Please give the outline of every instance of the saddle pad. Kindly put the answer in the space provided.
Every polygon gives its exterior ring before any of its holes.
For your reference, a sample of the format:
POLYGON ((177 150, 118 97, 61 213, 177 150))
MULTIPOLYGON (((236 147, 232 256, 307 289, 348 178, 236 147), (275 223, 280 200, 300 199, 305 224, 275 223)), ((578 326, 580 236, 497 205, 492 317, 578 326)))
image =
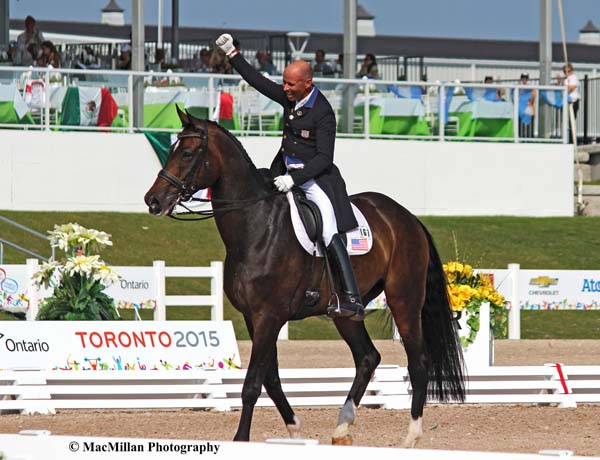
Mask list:
MULTIPOLYGON (((362 255, 367 253, 371 250, 373 243, 372 234, 368 222, 360 210, 352 203, 352 209, 359 226, 346 233, 347 243, 347 248, 349 255, 362 255)), ((291 191, 286 194, 290 206, 292 223, 297 240, 305 250, 307 252, 312 255, 315 250, 319 258, 323 256, 319 248, 309 239, 301 219, 291 191)))

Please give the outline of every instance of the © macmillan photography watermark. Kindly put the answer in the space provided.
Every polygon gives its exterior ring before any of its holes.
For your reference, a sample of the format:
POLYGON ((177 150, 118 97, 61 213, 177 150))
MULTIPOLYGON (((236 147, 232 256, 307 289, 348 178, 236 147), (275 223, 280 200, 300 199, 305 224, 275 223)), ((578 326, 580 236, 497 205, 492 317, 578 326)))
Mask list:
POLYGON ((193 454, 197 454, 201 455, 208 454, 218 455, 220 444, 206 441, 200 441, 196 443, 185 442, 177 443, 172 441, 150 440, 123 440, 107 441, 109 440, 95 441, 91 440, 89 441, 70 441, 68 444, 69 451, 74 452, 89 453, 93 452, 112 453, 146 453, 150 454, 159 453, 178 453, 182 455, 193 454))

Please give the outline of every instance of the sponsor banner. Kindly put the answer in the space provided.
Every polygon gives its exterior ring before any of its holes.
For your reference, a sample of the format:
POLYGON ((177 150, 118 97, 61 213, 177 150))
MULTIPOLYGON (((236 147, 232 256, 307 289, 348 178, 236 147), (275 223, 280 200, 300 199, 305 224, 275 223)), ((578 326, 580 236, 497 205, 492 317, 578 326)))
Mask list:
POLYGON ((29 308, 30 296, 28 292, 29 286, 28 273, 28 269, 26 265, 0 265, 0 308, 8 309, 12 308, 21 310, 29 308))
POLYGON ((231 321, 162 321, 158 322, 120 321, 42 321, 36 322, 0 321, 0 369, 31 368, 46 370, 79 371, 111 371, 146 370, 150 371, 241 368, 241 361, 231 321))
POLYGON ((519 270, 519 290, 518 295, 521 302, 521 309, 532 310, 600 310, 600 271, 542 270, 519 270))
POLYGON ((113 298, 116 306, 123 309, 128 308, 156 309, 156 291, 155 272, 153 267, 114 267, 115 271, 122 276, 121 281, 112 285, 104 291, 109 297, 113 298))
MULTIPOLYGON (((106 289, 105 293, 114 300, 116 307, 123 309, 133 308, 140 309, 156 309, 156 285, 153 267, 125 267, 112 267, 124 278, 119 282, 114 284, 106 289)), ((30 295, 28 291, 29 283, 27 265, 0 265, 0 308, 28 308, 30 295)), ((41 300, 52 294, 52 289, 46 289, 42 287, 37 294, 41 300)))

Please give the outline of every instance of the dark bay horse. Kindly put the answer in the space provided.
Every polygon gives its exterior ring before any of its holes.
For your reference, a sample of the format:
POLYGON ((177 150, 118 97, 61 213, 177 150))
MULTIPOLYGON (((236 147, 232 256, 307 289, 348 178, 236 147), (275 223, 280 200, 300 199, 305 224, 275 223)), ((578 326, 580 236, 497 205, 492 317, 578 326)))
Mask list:
MULTIPOLYGON (((284 195, 273 191, 237 139, 215 123, 197 119, 178 110, 183 128, 165 166, 144 198, 150 212, 156 215, 169 215, 176 204, 199 189, 211 187, 215 221, 226 248, 224 271, 224 290, 233 305, 243 314, 252 342, 252 351, 242 392, 243 407, 235 440, 249 441, 253 410, 263 385, 282 417, 292 438, 299 436, 300 424, 283 392, 278 372, 277 339, 280 329, 288 320, 325 314, 330 294, 326 283, 322 284, 320 302, 307 312, 303 294, 309 286, 311 258, 296 241, 291 222, 289 205, 284 195)), ((440 401, 464 400, 463 359, 450 309, 442 265, 430 234, 415 216, 387 196, 370 192, 351 196, 352 201, 363 213, 371 225, 374 241, 372 250, 364 255, 351 258, 365 305, 385 290, 388 304, 406 350, 412 391, 411 420, 404 445, 411 448, 422 434, 422 413, 428 395, 440 401)), ((337 317, 334 322, 341 336, 350 347, 356 367, 356 374, 333 435, 334 443, 351 443, 348 427, 355 421, 356 410, 380 359, 363 323, 337 317)))

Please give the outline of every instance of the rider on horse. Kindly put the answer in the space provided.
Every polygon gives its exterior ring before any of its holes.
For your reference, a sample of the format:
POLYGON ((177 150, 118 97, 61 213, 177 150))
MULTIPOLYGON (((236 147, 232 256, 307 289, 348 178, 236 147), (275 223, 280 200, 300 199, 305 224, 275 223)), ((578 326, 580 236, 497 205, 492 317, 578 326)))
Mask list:
POLYGON ((271 166, 275 187, 281 192, 287 193, 293 186, 301 187, 308 199, 317 203, 323 218, 323 238, 329 257, 341 283, 342 295, 338 305, 331 305, 327 313, 332 317, 349 317, 354 320, 363 320, 365 315, 358 286, 344 240, 340 234, 358 226, 352 210, 345 183, 333 161, 336 127, 335 114, 326 98, 312 83, 312 70, 309 63, 299 60, 287 66, 283 75, 283 86, 265 77, 250 65, 236 49, 231 34, 222 34, 215 42, 225 52, 233 66, 249 84, 267 97, 282 105, 284 109, 284 123, 282 144, 271 166))

